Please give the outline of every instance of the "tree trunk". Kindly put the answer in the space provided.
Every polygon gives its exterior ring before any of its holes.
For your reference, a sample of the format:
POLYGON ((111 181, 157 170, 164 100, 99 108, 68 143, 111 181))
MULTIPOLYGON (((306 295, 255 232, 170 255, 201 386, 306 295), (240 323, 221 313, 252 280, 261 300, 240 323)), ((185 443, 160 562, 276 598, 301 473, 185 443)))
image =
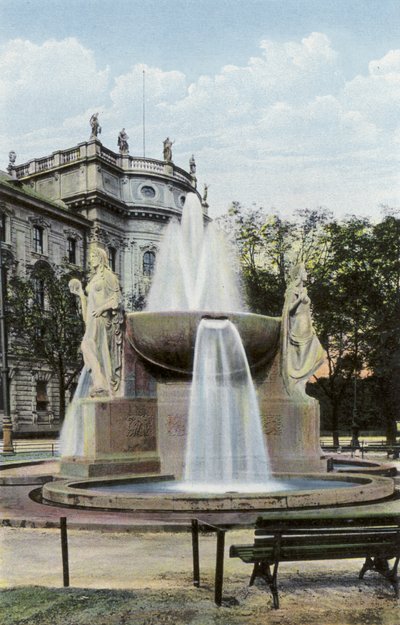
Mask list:
POLYGON ((331 400, 332 404, 331 427, 332 431, 333 443, 334 446, 339 446, 339 429, 338 425, 339 417, 339 402, 336 400, 331 400))
POLYGON ((58 377, 59 397, 59 419, 61 424, 64 421, 66 408, 65 394, 66 390, 65 379, 65 373, 64 364, 61 357, 59 357, 58 377))
POLYGON ((397 421, 399 418, 399 407, 398 402, 400 398, 399 395, 399 390, 396 383, 396 376, 392 376, 392 380, 383 379, 381 383, 382 395, 383 400, 382 405, 386 426, 386 441, 389 446, 396 442, 397 432, 397 421))

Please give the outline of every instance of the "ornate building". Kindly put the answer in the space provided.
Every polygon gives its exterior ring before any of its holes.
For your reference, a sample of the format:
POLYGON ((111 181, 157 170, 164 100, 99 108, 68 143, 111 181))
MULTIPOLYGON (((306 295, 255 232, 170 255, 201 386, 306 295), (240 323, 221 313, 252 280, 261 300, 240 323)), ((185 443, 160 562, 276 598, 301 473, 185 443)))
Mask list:
MULTIPOLYGON (((187 192, 196 192, 196 168, 193 156, 189 162, 190 174, 172 162, 171 146, 162 160, 129 156, 127 134, 119 134, 119 154, 105 148, 98 139, 96 128, 92 123, 91 139, 67 150, 57 151, 46 157, 35 159, 17 166, 14 152, 10 154, 9 172, 0 174, 0 210, 3 256, 8 270, 22 275, 32 271, 36 263, 62 264, 63 259, 84 269, 90 246, 96 244, 107 250, 110 266, 119 277, 127 309, 134 307, 146 294, 149 287, 163 229, 171 218, 180 217, 187 192)), ((10 373, 10 399, 13 428, 18 433, 59 431, 57 388, 52 378, 52 373, 40 362, 17 362, 11 351, 9 355, 10 373)), ((208 205, 204 201, 203 206, 206 214, 208 205)))

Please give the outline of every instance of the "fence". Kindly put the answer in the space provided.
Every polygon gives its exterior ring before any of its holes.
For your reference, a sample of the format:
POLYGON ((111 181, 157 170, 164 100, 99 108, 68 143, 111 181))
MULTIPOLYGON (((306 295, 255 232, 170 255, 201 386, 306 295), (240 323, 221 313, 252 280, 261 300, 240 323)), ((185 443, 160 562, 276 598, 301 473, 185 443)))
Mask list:
MULTIPOLYGON (((53 457, 59 454, 59 441, 42 441, 18 440, 14 440, 13 445, 15 454, 26 453, 36 453, 40 452, 45 453, 49 453, 53 457)), ((4 452, 3 451, 3 445, 1 441, 0 446, 0 453, 4 452)))

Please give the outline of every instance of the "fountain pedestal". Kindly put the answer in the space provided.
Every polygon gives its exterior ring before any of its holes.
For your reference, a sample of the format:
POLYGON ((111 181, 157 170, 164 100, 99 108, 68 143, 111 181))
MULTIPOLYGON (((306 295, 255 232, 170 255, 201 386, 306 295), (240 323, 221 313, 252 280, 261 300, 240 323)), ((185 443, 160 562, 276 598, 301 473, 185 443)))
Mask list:
MULTIPOLYGON (((320 428, 319 403, 308 395, 302 400, 295 399, 286 393, 279 371, 279 354, 267 373, 263 372, 263 379, 256 380, 256 384, 263 429, 268 450, 272 472, 291 472, 295 473, 326 472, 326 459, 319 444, 320 428)), ((190 381, 159 382, 157 386, 158 406, 158 447, 160 455, 162 474, 172 474, 178 479, 182 479, 185 454, 190 394, 190 381)))
POLYGON ((306 395, 299 398, 287 395, 280 372, 280 355, 278 354, 275 359, 265 381, 257 384, 260 411, 272 472, 285 472, 289 471, 294 473, 317 472, 325 472, 327 461, 320 446, 320 414, 318 401, 306 395))
POLYGON ((160 473, 160 461, 157 449, 157 400, 153 398, 115 399, 101 400, 92 399, 82 400, 80 421, 78 425, 83 443, 83 455, 62 458, 60 470, 61 476, 68 476, 91 477, 132 473, 160 473))

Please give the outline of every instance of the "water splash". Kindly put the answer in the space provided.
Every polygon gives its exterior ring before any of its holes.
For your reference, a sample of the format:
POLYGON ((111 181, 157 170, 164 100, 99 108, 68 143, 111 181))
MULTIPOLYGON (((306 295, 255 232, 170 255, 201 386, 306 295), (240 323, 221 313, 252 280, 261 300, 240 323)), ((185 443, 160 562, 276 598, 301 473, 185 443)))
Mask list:
POLYGON ((91 381, 90 371, 83 366, 79 379, 77 387, 72 401, 68 407, 60 435, 60 449, 62 457, 79 456, 83 456, 84 452, 83 448, 84 442, 83 417, 82 404, 81 400, 89 397, 91 381))
POLYGON ((225 241, 223 234, 213 222, 204 227, 204 218, 201 204, 196 194, 190 192, 186 197, 181 224, 175 220, 170 223, 166 230, 147 301, 147 311, 195 310, 222 311, 232 312, 244 310, 238 279, 237 262, 225 241))
POLYGON ((203 484, 209 492, 215 485, 223 484, 223 490, 243 490, 245 484, 247 489, 252 485, 261 484, 265 487, 270 475, 269 464, 264 441, 257 398, 248 363, 241 339, 237 329, 229 320, 203 319, 198 328, 195 349, 193 378, 189 414, 189 423, 185 463, 184 480, 193 484, 200 490, 203 484))

